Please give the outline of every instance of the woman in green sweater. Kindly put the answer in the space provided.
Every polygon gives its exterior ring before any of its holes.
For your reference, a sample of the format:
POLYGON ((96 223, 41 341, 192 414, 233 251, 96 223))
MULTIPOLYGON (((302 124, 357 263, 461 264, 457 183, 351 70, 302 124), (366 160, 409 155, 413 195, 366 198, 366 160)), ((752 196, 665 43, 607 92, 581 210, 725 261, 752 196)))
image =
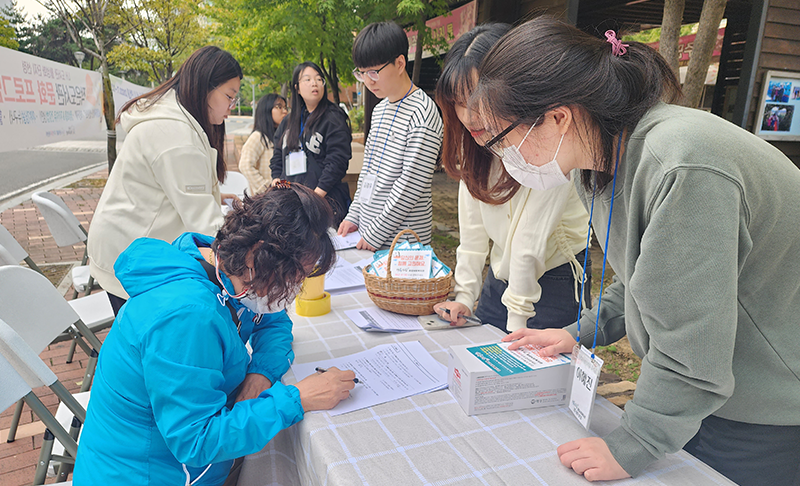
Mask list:
MULTIPOLYGON (((560 462, 593 481, 636 476, 658 458, 683 448, 741 485, 800 485, 800 334, 797 323, 800 312, 800 203, 800 170, 772 145, 716 116, 698 110, 667 104, 680 97, 680 86, 665 61, 652 48, 633 42, 624 45, 611 30, 600 40, 550 17, 540 17, 517 27, 496 44, 481 66, 473 102, 481 110, 487 130, 495 136, 485 145, 518 171, 510 171, 522 185, 535 188, 573 181, 588 210, 593 213, 593 227, 600 242, 608 241, 604 254, 617 276, 593 309, 585 311, 579 321, 582 345, 610 344, 626 334, 643 364, 633 400, 626 405, 620 427, 603 438, 586 438, 559 446, 560 462)), ((576 341, 577 325, 561 329, 515 331, 503 340, 545 345, 547 353, 570 352, 576 341)))

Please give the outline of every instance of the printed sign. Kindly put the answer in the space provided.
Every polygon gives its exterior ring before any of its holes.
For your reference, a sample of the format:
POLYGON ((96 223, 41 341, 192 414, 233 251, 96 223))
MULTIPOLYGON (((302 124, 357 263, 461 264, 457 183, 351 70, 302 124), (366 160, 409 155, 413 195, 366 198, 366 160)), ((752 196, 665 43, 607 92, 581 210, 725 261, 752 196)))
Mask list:
MULTIPOLYGON (((102 139, 105 135, 105 124, 103 120, 102 95, 102 79, 100 73, 81 69, 47 60, 9 49, 0 47, 0 136, 4 142, 0 146, 0 151, 7 151, 72 139, 102 139)), ((117 110, 127 101, 150 90, 112 76, 112 89, 117 110)))
POLYGON ((800 110, 800 73, 790 72, 768 71, 765 75, 760 101, 757 107, 757 113, 753 129, 755 134, 766 140, 800 140, 800 122, 795 117, 795 111, 800 110))
MULTIPOLYGON (((453 10, 448 14, 437 17, 427 21, 426 25, 432 32, 432 37, 445 39, 450 47, 461 36, 476 26, 477 6, 477 1, 475 0, 453 10)), ((417 30, 407 30, 406 33, 409 43, 408 57, 411 62, 414 59, 418 34, 417 30)), ((424 49, 422 57, 427 58, 434 54, 424 49)))
POLYGON ((392 254, 391 272, 393 277, 397 278, 412 279, 425 279, 429 278, 431 270, 432 250, 425 250, 411 249, 399 250, 396 248, 392 254))

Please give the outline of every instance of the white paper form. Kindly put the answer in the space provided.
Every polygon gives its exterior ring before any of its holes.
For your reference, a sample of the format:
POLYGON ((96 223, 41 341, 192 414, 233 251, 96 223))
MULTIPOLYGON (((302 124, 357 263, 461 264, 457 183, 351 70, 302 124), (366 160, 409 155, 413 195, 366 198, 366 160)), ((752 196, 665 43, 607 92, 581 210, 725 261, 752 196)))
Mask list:
POLYGON ((374 306, 361 309, 346 310, 345 315, 356 324, 359 328, 370 331, 397 332, 407 332, 411 331, 422 330, 422 326, 416 316, 410 316, 386 311, 374 306))
POLYGON ((335 265, 325 276, 325 291, 336 294, 353 292, 365 289, 365 283, 360 264, 353 264, 348 262, 342 258, 337 258, 335 265))
POLYGON ((348 234, 344 236, 340 236, 336 234, 336 229, 330 228, 328 232, 331 238, 335 250, 343 250, 348 249, 355 248, 361 237, 360 233, 357 231, 348 234))
POLYGON ((343 370, 348 369, 354 372, 359 381, 350 393, 350 398, 342 401, 329 412, 333 415, 338 415, 415 395, 447 388, 447 369, 432 357, 418 341, 412 342, 385 344, 351 355, 317 362, 292 365, 293 373, 298 381, 315 373, 317 367, 326 369, 334 366, 343 370))

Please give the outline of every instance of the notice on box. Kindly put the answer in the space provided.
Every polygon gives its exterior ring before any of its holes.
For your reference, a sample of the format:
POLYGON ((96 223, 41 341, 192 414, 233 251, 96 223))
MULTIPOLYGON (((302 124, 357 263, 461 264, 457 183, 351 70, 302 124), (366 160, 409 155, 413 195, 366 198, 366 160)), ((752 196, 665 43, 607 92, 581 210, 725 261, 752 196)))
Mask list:
POLYGON ((514 350, 508 350, 509 343, 502 343, 491 344, 467 348, 476 357, 501 376, 508 376, 516 374, 563 364, 568 364, 571 359, 562 354, 544 357, 540 353, 542 346, 534 345, 526 345, 514 350))
POLYGON ((412 279, 428 279, 430 275, 432 256, 432 250, 405 249, 401 250, 395 249, 392 255, 391 271, 393 277, 397 278, 412 279))

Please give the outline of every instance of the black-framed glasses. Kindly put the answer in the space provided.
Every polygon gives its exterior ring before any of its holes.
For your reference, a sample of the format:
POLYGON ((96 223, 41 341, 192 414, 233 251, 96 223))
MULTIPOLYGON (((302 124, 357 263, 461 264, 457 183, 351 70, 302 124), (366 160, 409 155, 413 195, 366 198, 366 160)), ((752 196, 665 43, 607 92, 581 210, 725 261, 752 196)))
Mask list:
POLYGON ((486 143, 483 148, 485 148, 501 158, 503 157, 504 147, 502 143, 498 143, 509 133, 513 130, 521 123, 522 119, 519 118, 486 143))
MULTIPOLYGON (((519 118, 512 123, 498 134, 495 136, 484 145, 484 148, 490 150, 493 154, 502 159, 504 155, 505 144, 503 140, 509 133, 520 125, 524 119, 519 118)), ((532 129, 537 125, 542 116, 540 115, 531 126, 525 137, 529 134, 532 129)))
POLYGON ((358 82, 363 82, 365 75, 374 81, 378 81, 380 77, 380 71, 386 67, 394 61, 389 61, 377 70, 370 70, 363 72, 356 68, 352 71, 352 73, 358 82))

